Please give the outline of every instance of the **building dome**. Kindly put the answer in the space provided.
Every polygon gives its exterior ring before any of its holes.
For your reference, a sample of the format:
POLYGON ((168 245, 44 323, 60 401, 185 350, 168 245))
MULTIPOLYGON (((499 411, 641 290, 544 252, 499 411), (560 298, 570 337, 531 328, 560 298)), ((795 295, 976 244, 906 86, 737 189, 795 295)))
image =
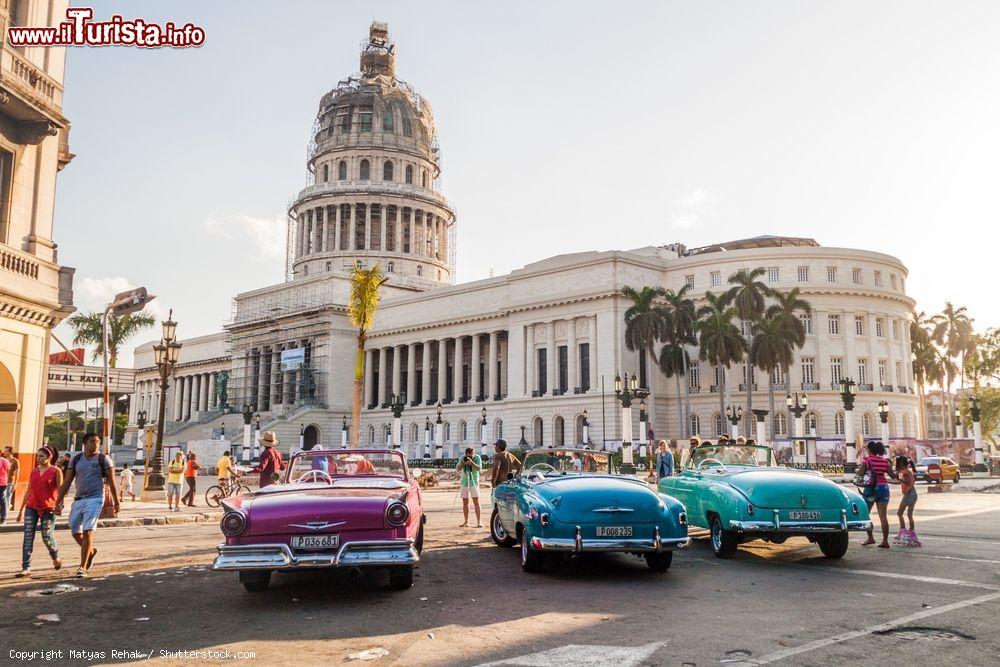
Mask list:
POLYGON ((372 22, 368 41, 361 48, 359 73, 343 80, 321 98, 307 156, 310 185, 297 195, 289 212, 294 221, 291 258, 293 279, 323 272, 349 270, 358 262, 367 267, 377 263, 396 285, 422 288, 454 281, 454 214, 446 198, 439 194, 440 156, 431 106, 413 87, 395 76, 396 51, 384 23, 372 22))

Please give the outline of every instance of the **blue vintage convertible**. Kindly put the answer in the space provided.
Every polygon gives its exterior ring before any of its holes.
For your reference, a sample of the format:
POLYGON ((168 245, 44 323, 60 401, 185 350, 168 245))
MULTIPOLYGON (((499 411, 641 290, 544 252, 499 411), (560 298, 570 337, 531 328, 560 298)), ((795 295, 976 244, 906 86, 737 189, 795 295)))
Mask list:
POLYGON ((847 552, 849 531, 864 531, 871 527, 868 509, 862 497, 853 490, 842 487, 817 473, 774 466, 772 450, 768 447, 751 445, 702 446, 693 451, 682 474, 661 479, 658 485, 660 491, 676 498, 685 505, 692 525, 710 529, 712 551, 720 558, 732 557, 741 542, 762 539, 779 544, 793 536, 803 536, 817 544, 827 558, 841 558, 847 552))
POLYGON ((541 571, 547 553, 568 555, 596 552, 622 552, 644 557, 649 568, 654 571, 665 571, 671 566, 673 550, 688 545, 686 513, 681 503, 652 489, 639 479, 611 473, 609 454, 586 449, 538 449, 527 454, 520 473, 494 488, 491 532, 494 542, 501 547, 521 546, 522 569, 529 572, 541 571))

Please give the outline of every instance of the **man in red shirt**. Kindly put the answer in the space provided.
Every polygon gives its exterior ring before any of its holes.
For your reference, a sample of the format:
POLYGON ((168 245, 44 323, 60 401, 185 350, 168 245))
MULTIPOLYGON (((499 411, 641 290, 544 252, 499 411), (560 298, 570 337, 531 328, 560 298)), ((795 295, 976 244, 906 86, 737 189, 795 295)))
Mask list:
POLYGON ((256 473, 260 473, 259 486, 262 488, 274 483, 273 475, 285 469, 285 464, 280 453, 276 447, 279 441, 273 431, 266 431, 261 435, 260 442, 263 448, 258 465, 252 471, 256 473))

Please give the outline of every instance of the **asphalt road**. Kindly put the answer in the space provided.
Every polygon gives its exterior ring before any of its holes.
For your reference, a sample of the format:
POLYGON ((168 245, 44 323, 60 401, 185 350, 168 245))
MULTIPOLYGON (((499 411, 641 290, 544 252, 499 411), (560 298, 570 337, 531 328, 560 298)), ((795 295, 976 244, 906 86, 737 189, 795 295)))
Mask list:
MULTIPOLYGON (((10 651, 63 651, 50 662, 65 664, 120 663, 151 659, 162 664, 408 664, 606 665, 833 664, 926 664, 997 665, 1000 651, 1000 495, 973 493, 922 494, 916 517, 924 548, 881 550, 860 546, 857 537, 843 561, 828 561, 804 540, 744 545, 732 561, 716 560, 703 537, 676 555, 670 572, 652 575, 637 558, 612 556, 567 563, 537 576, 520 572, 518 551, 495 548, 485 530, 459 529, 460 515, 452 490, 426 493, 429 519, 426 549, 412 590, 389 593, 384 577, 300 574, 275 577, 268 593, 247 594, 232 575, 208 570, 220 534, 214 523, 99 530, 99 557, 90 580, 71 579, 72 566, 53 574, 40 541, 35 550, 36 576, 28 582, 13 579, 20 557, 20 536, 0 534, 0 660, 7 664, 25 656, 10 651), (62 583, 85 588, 55 595, 25 596, 62 583), (348 657, 371 649, 381 657, 372 661, 348 657), (162 656, 161 651, 209 652, 162 656)), ((75 545, 62 530, 58 535, 69 563, 75 545)))

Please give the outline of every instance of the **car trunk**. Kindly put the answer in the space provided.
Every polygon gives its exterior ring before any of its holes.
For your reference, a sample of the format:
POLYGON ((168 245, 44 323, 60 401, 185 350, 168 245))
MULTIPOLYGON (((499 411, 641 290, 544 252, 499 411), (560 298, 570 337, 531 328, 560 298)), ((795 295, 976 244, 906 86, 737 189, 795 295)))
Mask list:
POLYGON ((402 493, 397 489, 362 489, 311 488, 256 494, 250 502, 248 535, 252 536, 297 533, 339 533, 347 531, 380 529, 384 527, 384 511, 388 500, 398 498, 402 493), (289 524, 306 524, 312 522, 327 522, 333 525, 315 530, 293 526, 289 524))
POLYGON ((661 516, 662 511, 658 496, 645 487, 626 480, 611 477, 578 479, 568 477, 545 482, 536 488, 539 494, 548 498, 553 508, 554 518, 561 522, 609 525, 624 523, 647 522, 661 516), (596 510, 609 510, 616 508, 633 511, 614 512, 596 510))
POLYGON ((751 471, 734 474, 729 481, 731 485, 746 495, 754 505, 761 508, 784 509, 821 509, 841 508, 845 505, 844 493, 836 484, 816 475, 789 471, 782 474, 789 476, 786 483, 776 482, 773 469, 766 471, 751 471))

